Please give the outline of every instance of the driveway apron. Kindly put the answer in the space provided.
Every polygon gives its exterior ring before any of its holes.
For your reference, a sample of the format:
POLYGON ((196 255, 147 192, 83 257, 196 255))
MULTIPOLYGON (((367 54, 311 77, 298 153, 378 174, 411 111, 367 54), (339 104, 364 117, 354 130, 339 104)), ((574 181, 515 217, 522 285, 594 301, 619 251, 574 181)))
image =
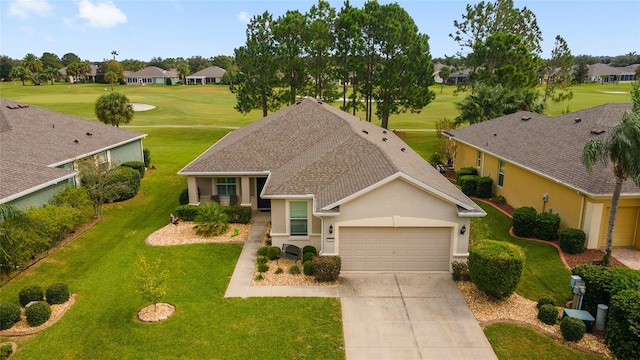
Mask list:
POLYGON ((341 276, 340 293, 346 354, 347 360, 370 359, 497 359, 496 355, 473 314, 466 303, 450 274, 412 273, 355 273, 343 272, 341 276))

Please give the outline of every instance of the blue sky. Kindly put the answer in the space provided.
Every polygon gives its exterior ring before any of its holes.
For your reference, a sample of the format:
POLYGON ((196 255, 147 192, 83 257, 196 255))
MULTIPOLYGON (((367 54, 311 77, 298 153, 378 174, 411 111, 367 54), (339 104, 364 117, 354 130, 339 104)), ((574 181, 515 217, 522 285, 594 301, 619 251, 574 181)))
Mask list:
MULTIPOLYGON (((135 59, 147 61, 154 57, 176 57, 232 55, 234 48, 244 45, 246 24, 253 15, 268 11, 276 17, 291 9, 307 12, 315 1, 304 0, 292 1, 199 0, 130 0, 126 1, 84 0, 0 0, 0 54, 20 59, 29 52, 41 56, 43 52, 52 52, 60 56, 71 51, 83 59, 98 61, 111 57, 111 51, 117 51, 120 59, 135 59)), ((580 0, 560 1, 538 0, 516 1, 516 7, 527 7, 535 13, 544 38, 542 55, 549 57, 556 34, 563 35, 573 54, 606 55, 620 55, 635 51, 640 53, 640 23, 637 18, 640 13, 640 1, 598 0, 580 0)), ((467 3, 476 1, 446 0, 396 0, 413 18, 421 32, 430 35, 431 56, 437 57, 454 54, 459 48, 447 34, 455 31, 453 21, 461 18, 467 3)), ((329 1, 338 10, 343 1, 329 1)), ((363 1, 351 0, 352 5, 362 7, 363 1)))

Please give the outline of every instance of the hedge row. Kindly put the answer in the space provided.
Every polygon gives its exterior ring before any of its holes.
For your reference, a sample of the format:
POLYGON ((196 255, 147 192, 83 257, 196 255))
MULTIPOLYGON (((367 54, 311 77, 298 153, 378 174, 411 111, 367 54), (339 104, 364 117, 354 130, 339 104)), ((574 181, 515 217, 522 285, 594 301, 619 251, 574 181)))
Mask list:
MULTIPOLYGON (((242 206, 226 206, 222 208, 227 215, 230 223, 247 224, 251 221, 252 210, 250 207, 242 206)), ((180 219, 184 221, 193 221, 199 215, 200 211, 199 206, 191 205, 181 205, 176 208, 176 216, 180 219)))
POLYGON ((514 210, 512 222, 513 228, 515 235, 525 237, 530 237, 537 236, 537 238, 544 240, 556 240, 558 237, 558 232, 561 220, 559 216, 548 212, 537 213, 535 209, 531 207, 521 207, 514 210))
POLYGON ((492 193, 493 179, 487 176, 485 177, 479 177, 476 175, 462 175, 457 178, 457 184, 460 186, 463 193, 470 196, 475 195, 482 198, 492 198, 492 193))

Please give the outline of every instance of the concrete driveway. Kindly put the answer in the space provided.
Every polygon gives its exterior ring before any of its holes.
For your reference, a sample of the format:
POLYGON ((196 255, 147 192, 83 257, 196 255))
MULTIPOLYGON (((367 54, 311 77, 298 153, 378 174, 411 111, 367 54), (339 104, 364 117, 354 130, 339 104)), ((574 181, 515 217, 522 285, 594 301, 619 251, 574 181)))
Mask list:
POLYGON ((457 287, 449 274, 405 273, 341 273, 340 295, 342 306, 343 327, 347 360, 370 359, 472 359, 476 360, 497 358, 482 330, 457 287))

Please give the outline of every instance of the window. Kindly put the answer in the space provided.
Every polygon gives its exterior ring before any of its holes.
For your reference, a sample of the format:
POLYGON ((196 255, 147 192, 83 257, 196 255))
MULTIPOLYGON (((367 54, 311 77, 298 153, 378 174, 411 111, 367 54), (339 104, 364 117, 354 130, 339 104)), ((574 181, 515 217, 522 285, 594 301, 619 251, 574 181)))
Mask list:
POLYGON ((477 160, 476 165, 478 168, 481 167, 481 161, 482 153, 479 151, 477 151, 477 160))
POLYGON ((305 201, 290 201, 290 233, 293 236, 308 236, 308 225, 307 202, 305 201))
POLYGON ((236 195, 236 178, 216 178, 216 187, 217 195, 224 197, 228 197, 232 195, 236 195))
POLYGON ((505 165, 504 161, 500 160, 499 159, 498 168, 498 186, 500 186, 502 187, 504 183, 504 175, 505 165))

